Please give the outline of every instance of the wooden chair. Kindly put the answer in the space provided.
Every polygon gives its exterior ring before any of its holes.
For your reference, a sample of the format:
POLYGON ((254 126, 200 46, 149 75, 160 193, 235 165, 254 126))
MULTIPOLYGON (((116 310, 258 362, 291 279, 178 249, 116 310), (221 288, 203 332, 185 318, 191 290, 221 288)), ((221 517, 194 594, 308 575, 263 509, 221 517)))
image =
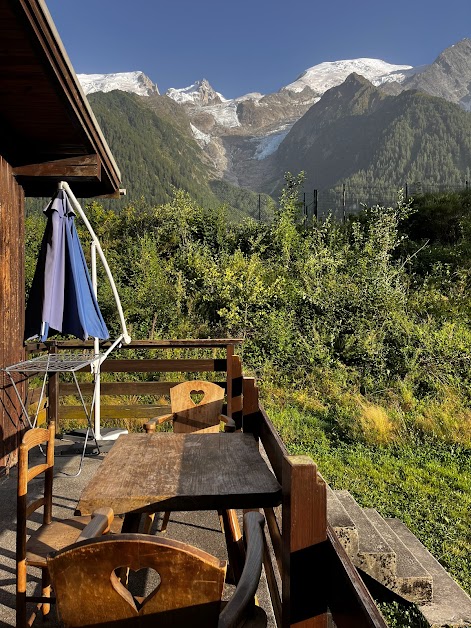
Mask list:
MULTIPOLYGON (((184 382, 175 386, 170 389, 170 396, 172 413, 152 419, 145 426, 146 433, 151 433, 155 431, 156 426, 169 421, 173 421, 173 432, 178 433, 188 433, 192 432, 205 433, 212 433, 220 431, 221 421, 225 424, 224 431, 231 432, 235 431, 235 422, 230 418, 221 414, 225 394, 223 388, 214 383, 201 380, 184 382), (198 403, 193 400, 192 395, 202 396, 198 403)), ((146 515, 144 526, 144 532, 149 533, 155 515, 146 515)), ((169 521, 170 512, 166 511, 164 515, 161 527, 161 532, 165 532, 169 521)))
POLYGON ((260 577, 263 552, 262 528, 265 519, 257 512, 248 512, 244 520, 247 542, 247 556, 241 579, 231 600, 224 606, 221 600, 227 565, 215 557, 185 543, 143 534, 110 535, 77 543, 49 555, 47 563, 57 598, 57 608, 60 620, 65 628, 88 626, 128 626, 174 628, 193 626, 227 628, 242 626, 266 626, 266 614, 254 604, 254 597, 260 577), (160 580, 155 589, 144 598, 133 595, 115 575, 122 566, 137 571, 148 568, 158 572, 160 580))
MULTIPOLYGON (((54 423, 50 423, 48 428, 35 428, 26 432, 19 449, 17 507, 17 535, 16 558, 17 569, 16 604, 17 627, 22 628, 34 620, 36 610, 27 621, 27 602, 35 603, 45 616, 50 612, 51 590, 46 558, 48 553, 74 543, 77 539, 100 535, 109 531, 113 515, 112 510, 108 508, 97 510, 92 516, 78 517, 62 520, 52 520, 52 496, 54 461, 54 448, 55 428, 54 423), (42 596, 27 596, 27 566, 39 567, 42 571, 42 596), (40 445, 46 445, 45 461, 29 468, 29 450, 40 445), (42 474, 43 484, 40 497, 32 499, 28 497, 29 482, 42 474), (28 537, 28 519, 42 507, 42 525, 28 537)), ((118 518, 113 526, 116 531, 120 528, 118 518)))
POLYGON ((173 429, 174 433, 205 432, 212 433, 220 431, 220 422, 225 422, 225 431, 235 431, 235 424, 232 419, 222 414, 223 399, 225 394, 223 388, 211 382, 199 380, 184 382, 175 386, 170 389, 170 396, 172 413, 152 419, 145 426, 146 432, 155 432, 155 427, 169 421, 173 421, 173 429), (198 403, 193 400, 192 395, 202 396, 198 403))

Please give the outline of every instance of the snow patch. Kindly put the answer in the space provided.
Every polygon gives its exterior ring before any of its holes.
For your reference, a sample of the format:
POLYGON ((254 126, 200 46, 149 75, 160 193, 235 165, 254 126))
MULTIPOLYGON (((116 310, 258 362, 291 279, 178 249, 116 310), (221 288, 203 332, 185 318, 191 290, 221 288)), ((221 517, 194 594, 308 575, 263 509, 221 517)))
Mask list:
POLYGON ((396 82, 401 83, 410 77, 414 75, 422 72, 430 66, 426 65, 412 67, 404 70, 397 70, 379 77, 370 81, 377 86, 386 83, 395 81, 396 82))
POLYGON ((203 147, 210 143, 211 139, 210 135, 203 132, 190 123, 190 126, 194 136, 196 140, 200 145, 202 147, 203 147))
POLYGON ((247 100, 251 100, 257 102, 262 98, 264 97, 264 95, 258 92, 252 92, 236 98, 235 97, 235 102, 242 102, 247 100))
POLYGON ((205 112, 209 113, 215 118, 216 123, 227 128, 232 128, 241 126, 237 114, 237 103, 234 101, 228 101, 217 105, 209 105, 204 108, 205 112))
POLYGON ((127 72, 107 74, 78 74, 77 77, 86 95, 91 93, 100 92, 107 92, 115 90, 119 90, 145 96, 159 93, 157 86, 141 71, 127 72))
MULTIPOLYGON (((254 154, 254 159, 260 160, 264 159, 275 152, 278 148, 281 143, 287 135, 291 129, 291 125, 283 130, 264 137, 260 141, 254 154)), ((258 140, 258 137, 253 139, 258 140)))

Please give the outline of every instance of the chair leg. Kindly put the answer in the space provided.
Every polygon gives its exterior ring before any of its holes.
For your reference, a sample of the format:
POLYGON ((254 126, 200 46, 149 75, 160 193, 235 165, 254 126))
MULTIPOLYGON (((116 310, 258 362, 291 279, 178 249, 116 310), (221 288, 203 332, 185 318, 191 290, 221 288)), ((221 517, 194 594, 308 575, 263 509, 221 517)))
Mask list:
POLYGON ((163 533, 165 533, 167 529, 167 527, 170 517, 171 512, 169 511, 165 511, 163 517, 162 523, 160 531, 163 533))
MULTIPOLYGON (((155 513, 147 513, 144 518, 143 531, 144 534, 150 534, 153 523, 155 517, 155 513)), ((170 516, 170 511, 165 511, 163 514, 162 525, 161 523, 160 533, 165 533, 166 531, 170 516)))
POLYGON ((241 576, 245 560, 245 548, 236 510, 227 510, 219 513, 220 519, 222 522, 222 530, 225 536, 227 550, 229 561, 229 568, 232 576, 233 584, 237 584, 241 576))
MULTIPOLYGON (((44 597, 51 598, 51 581, 49 571, 46 569, 42 569, 42 594, 44 597)), ((50 603, 43 603, 41 606, 42 613, 44 617, 48 616, 50 612, 50 603)))
POLYGON ((17 563, 17 572, 16 595, 16 624, 17 628, 25 628, 27 624, 26 615, 26 564, 24 560, 17 563))
POLYGON ((147 513, 144 515, 143 533, 145 534, 149 534, 151 533, 151 529, 154 521, 155 515, 155 513, 147 513))

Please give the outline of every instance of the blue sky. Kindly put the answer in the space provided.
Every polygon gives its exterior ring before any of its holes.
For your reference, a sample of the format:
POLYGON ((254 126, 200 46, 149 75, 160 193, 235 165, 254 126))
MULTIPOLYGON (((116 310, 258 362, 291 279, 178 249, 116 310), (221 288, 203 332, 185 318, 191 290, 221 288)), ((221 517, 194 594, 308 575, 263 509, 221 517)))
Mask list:
POLYGON ((170 87, 186 87, 198 79, 205 78, 228 99, 253 91, 270 93, 295 80, 302 71, 321 62, 362 57, 378 58, 394 64, 420 65, 432 62, 442 50, 466 37, 471 38, 471 0, 287 0, 240 0, 233 2, 217 0, 45 0, 77 74, 78 73, 105 73, 141 70, 157 83, 161 94, 170 87))

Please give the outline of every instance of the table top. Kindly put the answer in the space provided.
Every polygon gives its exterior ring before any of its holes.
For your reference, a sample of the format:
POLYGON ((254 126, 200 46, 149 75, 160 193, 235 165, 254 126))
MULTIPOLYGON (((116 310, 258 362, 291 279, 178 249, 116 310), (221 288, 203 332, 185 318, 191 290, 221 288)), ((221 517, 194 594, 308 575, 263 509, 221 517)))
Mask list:
POLYGON ((281 487, 260 454, 257 442, 251 434, 221 432, 213 434, 179 434, 169 433, 120 435, 94 476, 81 495, 76 511, 83 515, 92 513, 97 507, 108 506, 117 514, 164 511, 247 509, 275 506, 281 502, 281 487))

